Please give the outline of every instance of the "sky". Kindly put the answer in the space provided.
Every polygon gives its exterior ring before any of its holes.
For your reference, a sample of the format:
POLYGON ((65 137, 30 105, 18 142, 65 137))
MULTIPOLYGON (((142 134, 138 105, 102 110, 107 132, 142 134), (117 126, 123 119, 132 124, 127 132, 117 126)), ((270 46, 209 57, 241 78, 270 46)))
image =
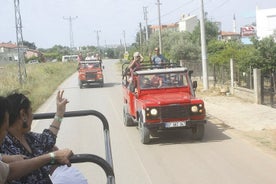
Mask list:
MULTIPOLYGON (((20 0, 20 10, 23 29, 23 39, 29 42, 34 42, 38 48, 50 48, 55 45, 70 46, 70 29, 68 17, 72 17, 73 42, 75 47, 92 45, 97 46, 97 31, 98 33, 100 46, 106 46, 123 43, 125 38, 127 45, 135 42, 136 33, 139 31, 139 23, 145 26, 143 7, 147 8, 148 25, 158 25, 158 11, 157 0, 46 0, 20 0)), ((204 11, 208 13, 207 17, 209 20, 222 22, 222 31, 233 31, 233 16, 235 15, 237 28, 255 22, 256 5, 261 9, 276 8, 276 0, 204 0, 204 11)), ((200 18, 200 4, 201 0, 160 0, 161 24, 169 24, 178 22, 182 15, 196 15, 200 18)), ((0 0, 0 43, 5 42, 16 42, 15 16, 14 1, 10 0, 0 0)))

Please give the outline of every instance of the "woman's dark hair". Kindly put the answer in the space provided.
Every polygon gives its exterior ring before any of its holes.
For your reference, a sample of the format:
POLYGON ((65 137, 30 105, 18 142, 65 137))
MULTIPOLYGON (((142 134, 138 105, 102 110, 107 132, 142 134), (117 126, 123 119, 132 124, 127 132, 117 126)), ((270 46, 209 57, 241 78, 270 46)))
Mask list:
POLYGON ((20 117, 20 110, 23 109, 27 112, 30 107, 31 107, 31 103, 29 99, 24 95, 20 93, 13 93, 9 95, 8 94, 7 98, 9 102, 11 107, 10 111, 9 122, 9 126, 12 126, 16 120, 20 117))
POLYGON ((10 105, 8 100, 7 99, 7 98, 0 96, 0 126, 1 128, 4 122, 5 114, 6 112, 10 113, 10 105))

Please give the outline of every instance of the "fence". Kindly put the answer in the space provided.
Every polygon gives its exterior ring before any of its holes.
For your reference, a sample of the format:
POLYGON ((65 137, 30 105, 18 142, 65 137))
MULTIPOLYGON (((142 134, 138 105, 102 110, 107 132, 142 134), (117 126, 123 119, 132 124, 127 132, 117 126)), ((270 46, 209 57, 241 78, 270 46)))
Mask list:
MULTIPOLYGON (((225 85, 230 86, 231 78, 231 76, 230 61, 228 65, 224 65, 208 64, 208 75, 209 83, 213 85, 214 87, 219 86, 217 87, 225 85)), ((234 63, 233 69, 234 73, 233 72, 234 82, 236 87, 241 87, 249 89, 253 89, 254 88, 253 77, 253 72, 252 68, 248 68, 247 70, 243 70, 239 69, 234 63)), ((190 70, 194 70, 193 76, 195 76, 201 79, 202 75, 202 63, 199 61, 193 61, 181 60, 180 63, 182 66, 186 67, 190 70)))

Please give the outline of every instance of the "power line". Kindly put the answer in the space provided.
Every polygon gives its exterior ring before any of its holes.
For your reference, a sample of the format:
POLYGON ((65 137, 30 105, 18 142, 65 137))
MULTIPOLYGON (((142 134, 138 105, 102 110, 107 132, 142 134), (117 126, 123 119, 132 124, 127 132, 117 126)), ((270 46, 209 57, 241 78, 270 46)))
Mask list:
POLYGON ((202 66, 203 84, 204 90, 208 90, 209 86, 208 81, 208 71, 207 66, 208 68, 207 62, 206 45, 205 27, 204 7, 203 1, 204 0, 200 0, 201 5, 200 18, 200 23, 201 41, 201 48, 202 62, 202 66))
POLYGON ((14 0, 15 17, 16 31, 17 46, 18 58, 18 71, 19 81, 22 86, 23 81, 27 76, 25 64, 24 55, 23 35, 22 30, 22 23, 20 11, 19 0, 14 0))
POLYGON ((160 4, 161 6, 160 0, 157 0, 157 4, 156 2, 158 9, 158 13, 159 27, 159 32, 158 30, 159 34, 159 48, 161 54, 162 52, 162 43, 161 32, 162 26, 161 22, 160 9, 160 4))
POLYGON ((147 42, 149 38, 148 35, 148 22, 147 13, 148 15, 147 7, 143 7, 144 17, 144 18, 146 25, 146 40, 147 42))
POLYGON ((93 32, 96 32, 97 46, 98 50, 100 50, 99 37, 99 32, 102 32, 100 30, 96 30, 93 32))
POLYGON ((70 44, 70 48, 73 49, 74 47, 73 31, 72 26, 72 21, 78 18, 77 16, 73 17, 69 16, 70 17, 63 17, 64 20, 68 20, 69 22, 69 30, 70 44))

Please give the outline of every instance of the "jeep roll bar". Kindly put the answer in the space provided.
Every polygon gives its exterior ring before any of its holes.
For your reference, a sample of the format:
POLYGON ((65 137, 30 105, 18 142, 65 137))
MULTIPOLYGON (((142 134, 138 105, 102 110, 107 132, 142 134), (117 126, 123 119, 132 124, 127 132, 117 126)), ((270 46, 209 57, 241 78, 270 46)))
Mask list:
MULTIPOLYGON (((98 165, 105 171, 107 178, 107 184, 115 184, 115 177, 114 173, 112 156, 111 149, 110 137, 109 126, 108 122, 105 116, 101 113, 97 111, 93 110, 81 110, 79 111, 69 111, 64 113, 64 117, 75 117, 92 115, 98 117, 101 121, 103 125, 104 136, 105 142, 105 151, 106 159, 104 159, 96 155, 90 154, 77 154, 73 155, 70 159, 71 163, 75 163, 90 162, 94 163, 98 165)), ((54 118, 55 114, 56 113, 37 113, 32 115, 34 120, 45 119, 50 119, 54 118)))
MULTIPOLYGON (((177 63, 166 63, 161 65, 149 64, 141 64, 139 68, 134 69, 133 72, 141 70, 157 69, 168 68, 177 68, 182 66, 175 64, 177 63)), ((126 68, 127 70, 127 66, 131 63, 129 62, 124 62, 122 65, 122 76, 126 75, 127 73, 126 68)))

